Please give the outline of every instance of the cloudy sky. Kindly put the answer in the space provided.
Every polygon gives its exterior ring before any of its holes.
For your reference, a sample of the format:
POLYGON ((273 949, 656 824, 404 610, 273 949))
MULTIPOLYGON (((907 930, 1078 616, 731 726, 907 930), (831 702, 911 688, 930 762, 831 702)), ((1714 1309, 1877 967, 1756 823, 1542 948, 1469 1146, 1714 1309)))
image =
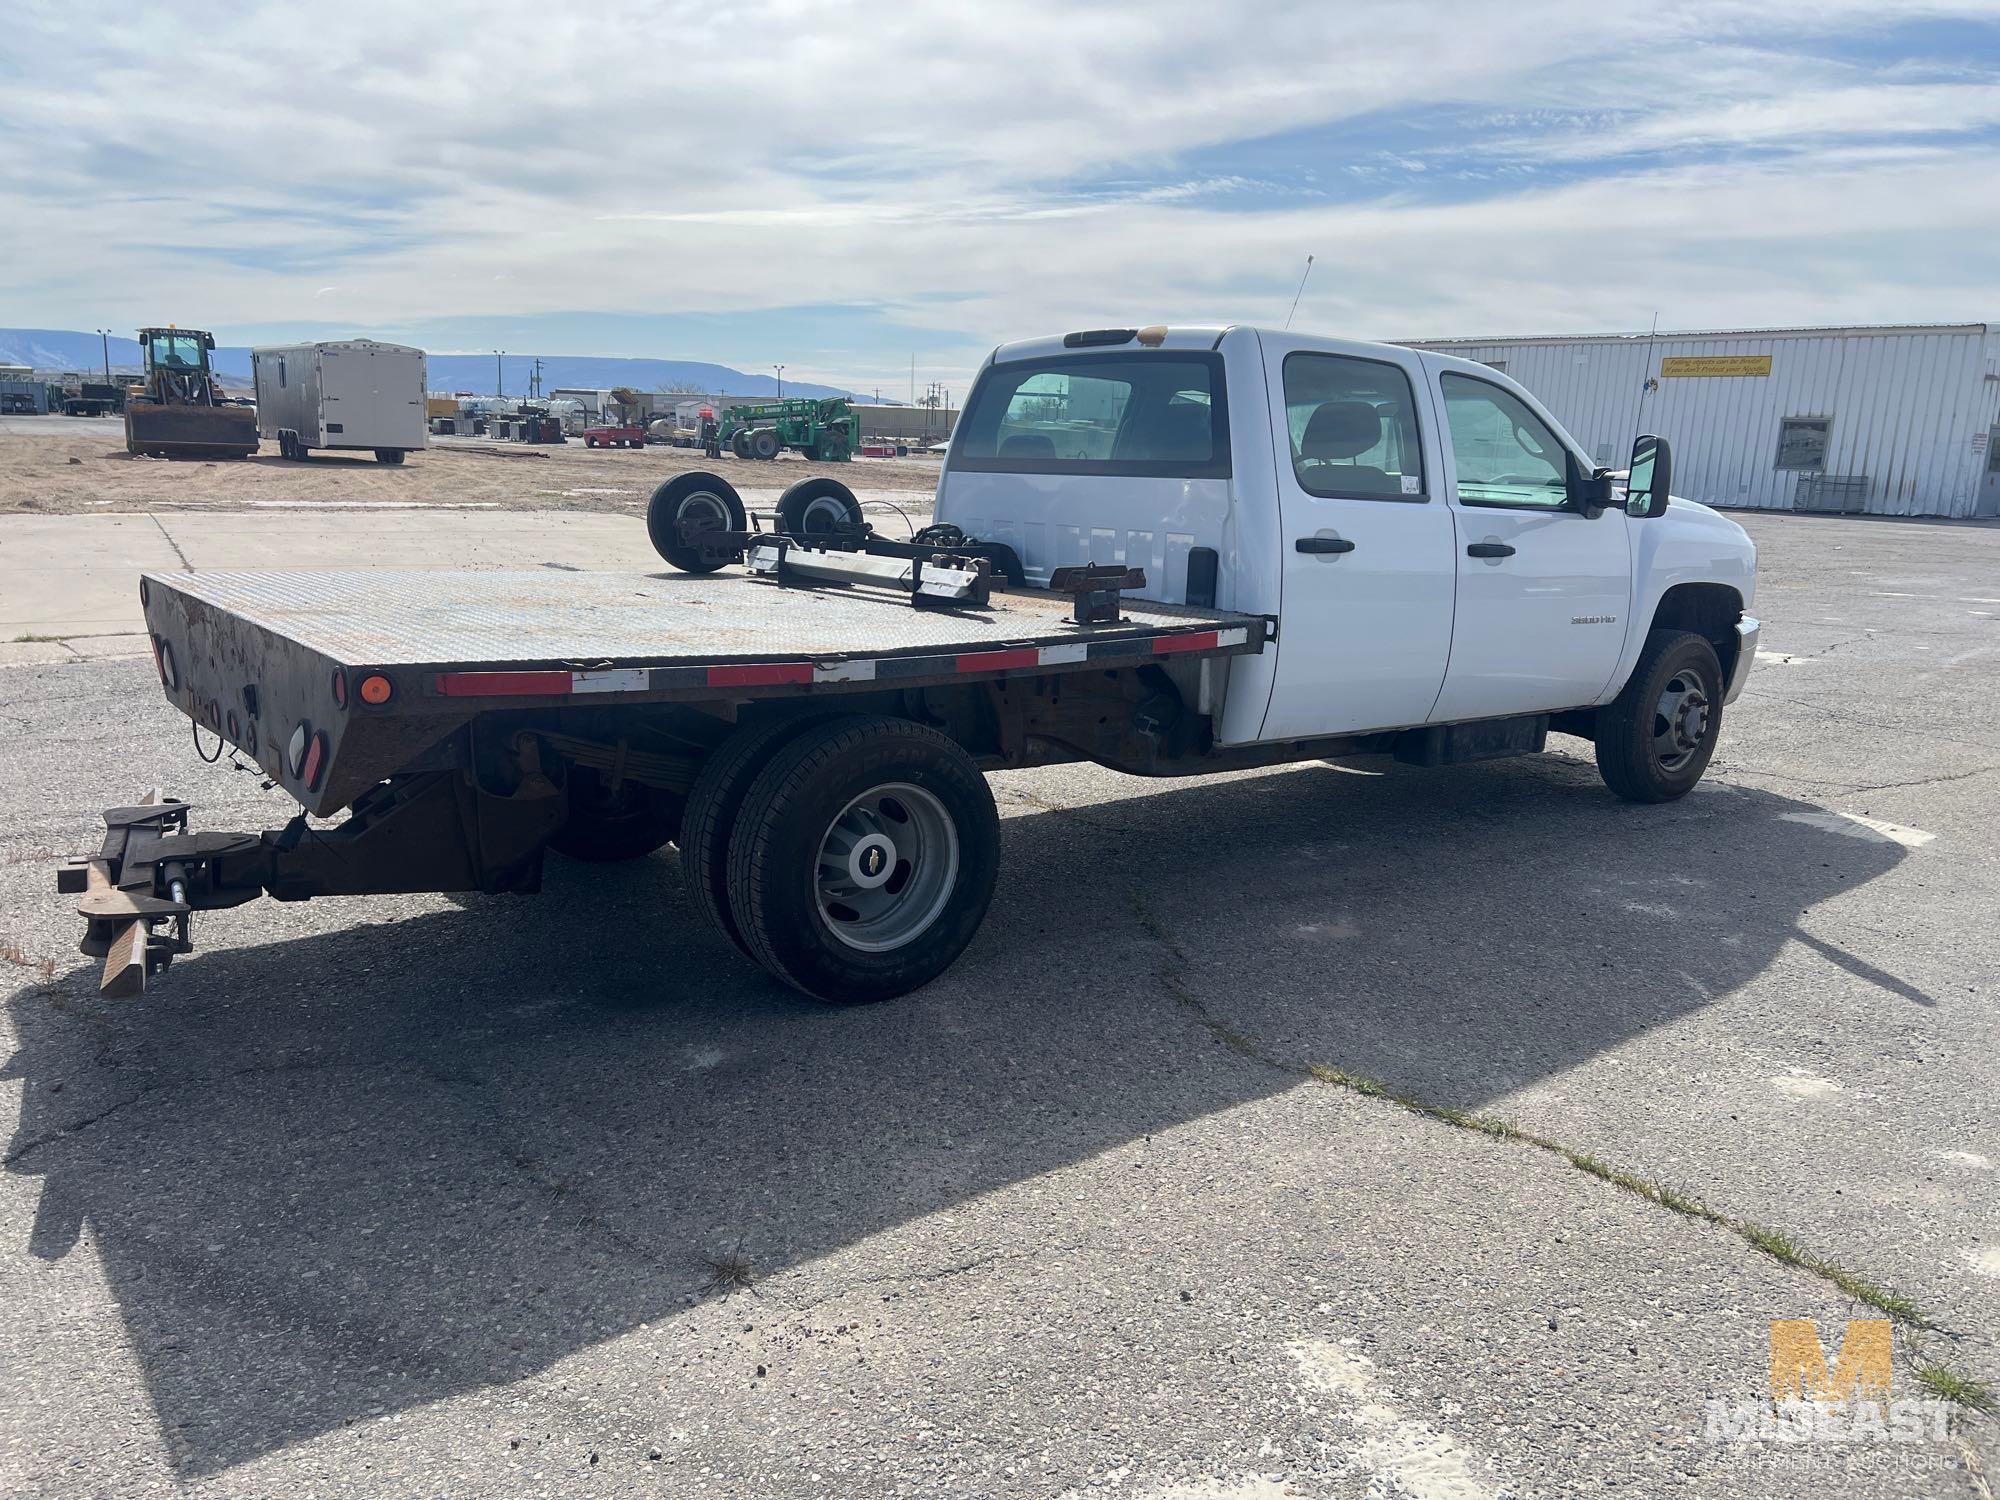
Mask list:
POLYGON ((658 4, 426 4, 79 6, 71 0, 9 0, 0 51, 0 325, 81 328, 173 321, 215 328, 226 343, 368 332, 435 349, 701 358, 892 393, 934 378, 958 384, 996 340, 1066 328, 1157 322, 1283 321, 1307 253, 1318 257, 1296 321, 1314 331, 1373 337, 1672 328, 1839 322, 2000 320, 2000 4, 1766 0, 1304 3, 658 4))

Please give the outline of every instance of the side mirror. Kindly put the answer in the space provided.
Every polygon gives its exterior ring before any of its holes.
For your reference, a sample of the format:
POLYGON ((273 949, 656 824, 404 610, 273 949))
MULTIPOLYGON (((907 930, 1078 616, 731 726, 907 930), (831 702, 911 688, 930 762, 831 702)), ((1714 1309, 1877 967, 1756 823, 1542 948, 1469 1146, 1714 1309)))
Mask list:
POLYGON ((1672 468, 1670 446, 1666 438, 1646 434, 1635 441, 1626 488, 1626 513, 1633 518, 1653 518, 1663 515, 1668 508, 1672 468))
POLYGON ((1608 469, 1585 470, 1572 452, 1565 452, 1565 483, 1567 502, 1570 507, 1593 519, 1612 503, 1611 480, 1608 469))

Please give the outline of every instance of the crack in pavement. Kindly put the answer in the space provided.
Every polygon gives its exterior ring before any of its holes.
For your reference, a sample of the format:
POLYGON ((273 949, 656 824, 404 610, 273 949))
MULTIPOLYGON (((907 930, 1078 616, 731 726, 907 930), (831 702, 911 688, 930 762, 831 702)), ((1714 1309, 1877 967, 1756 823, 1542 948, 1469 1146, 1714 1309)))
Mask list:
POLYGON ((2000 750, 2000 744, 1939 734, 1919 728, 1859 717, 1845 710, 1831 708, 1805 700, 1767 693, 1758 693, 1758 701, 1788 704, 1854 725, 1877 728, 1919 739, 1927 739, 1949 744, 1967 745, 1990 750, 2000 750))
POLYGON ((150 509, 144 512, 151 520, 172 549, 179 560, 184 571, 196 571, 180 545, 167 529, 157 514, 150 509))
POLYGON ((1082 1244, 1041 1246, 1032 1251, 992 1251, 929 1271, 909 1271, 857 1277, 822 1295, 791 1305, 795 1313, 808 1312, 854 1292, 863 1287, 887 1284, 910 1285, 929 1285, 1000 1263, 1035 1259, 1052 1251, 1060 1253, 1082 1248, 1082 1244))
POLYGON ((1133 833, 1130 828, 1106 821, 1078 807, 1051 801, 1023 788, 1009 786, 1006 793, 1018 798, 1032 807, 1048 813, 1067 814, 1076 821, 1103 832, 1124 835, 1133 833))
MULTIPOLYGON (((47 1147, 85 1132, 96 1124, 144 1100, 203 1086, 221 1084, 241 1077, 334 1071, 363 1071, 376 1068, 405 1072, 419 1072, 436 1082, 477 1084, 481 1081, 468 1075, 451 1076, 435 1068, 387 1058, 371 1061, 289 1059, 278 1063, 248 1065, 219 1073, 192 1075, 146 1084, 101 1109, 23 1142, 0 1159, 0 1167, 8 1167, 47 1147)), ((98 1067, 118 1069, 124 1065, 101 1058, 95 1060, 98 1067)))
POLYGON ((1711 769, 1722 769, 1737 777, 1783 782, 1803 786, 1827 788, 1853 793, 1872 792, 1934 785, 1959 781, 2000 771, 2000 765, 1977 767, 1967 771, 1882 783, 1852 783, 1745 766, 1732 762, 1714 761, 1711 769))
MULTIPOLYGON (((1282 1057, 1221 1020, 1181 979, 1188 960, 1185 948, 1150 910, 1136 887, 1128 891, 1139 925, 1166 950, 1167 960, 1154 973, 1169 996, 1226 1047, 1260 1065, 1393 1104, 1407 1112, 1498 1141, 1528 1146, 1568 1161, 1569 1165, 1680 1217, 1720 1228, 1762 1255, 1811 1276, 1884 1313, 1909 1330, 1935 1334, 1956 1345, 1972 1341, 1965 1335, 1923 1315, 1907 1297, 1852 1273, 1835 1261, 1802 1250, 1786 1236, 1751 1220, 1727 1214, 1666 1185, 1614 1167, 1589 1152, 1515 1126, 1499 1117, 1473 1114, 1393 1091, 1381 1082, 1320 1063, 1299 1064, 1282 1057)), ((1968 1414, 1960 1403, 1960 1419, 1968 1414)))

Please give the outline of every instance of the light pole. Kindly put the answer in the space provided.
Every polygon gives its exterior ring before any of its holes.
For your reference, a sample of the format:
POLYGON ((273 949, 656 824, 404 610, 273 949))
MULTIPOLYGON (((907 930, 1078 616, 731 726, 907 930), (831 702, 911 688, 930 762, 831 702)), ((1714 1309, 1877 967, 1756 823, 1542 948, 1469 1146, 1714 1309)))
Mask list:
POLYGON ((103 352, 104 382, 108 387, 111 383, 108 353, 108 330, 101 329, 95 330, 100 333, 101 345, 103 352))
POLYGON ((774 367, 777 377, 777 399, 782 401, 783 397, 782 386, 782 374, 785 367, 783 364, 776 364, 774 367))
POLYGON ((496 366, 496 398, 504 397, 504 378, 502 362, 503 351, 495 350, 496 366))

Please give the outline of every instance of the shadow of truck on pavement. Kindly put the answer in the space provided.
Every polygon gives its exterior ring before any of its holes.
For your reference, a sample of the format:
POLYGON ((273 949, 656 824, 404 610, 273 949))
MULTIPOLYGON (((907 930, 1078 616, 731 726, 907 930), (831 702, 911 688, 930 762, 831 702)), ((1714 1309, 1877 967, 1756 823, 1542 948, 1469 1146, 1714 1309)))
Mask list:
POLYGON ((11 1004, 21 1047, 0 1073, 27 1086, 9 1169, 42 1177, 32 1253, 64 1257, 88 1224, 180 1473, 202 1476, 354 1420, 509 1382, 685 1306, 711 1276, 706 1259, 740 1248, 762 1278, 982 1193, 1296 1084, 1222 1046, 1175 1003, 1166 970, 1224 1020, 1283 1058, 1329 1061, 1467 1109, 1568 1068, 1746 984, 1793 938, 1799 912, 1884 874, 1905 851, 1786 817, 1820 810, 1767 793, 1710 785, 1671 807, 1633 808, 1610 798, 1585 762, 1552 756, 1459 770, 1365 775, 1321 765, 1200 785, 1112 782, 1124 799, 1006 819, 1002 887, 982 936, 949 975, 919 994, 880 1007, 828 1010, 775 986, 693 921, 670 856, 615 868, 555 864, 540 899, 477 898, 399 918, 395 901, 354 903, 339 929, 268 941, 302 909, 256 905, 205 927, 210 942, 137 1005, 104 1005, 80 968, 51 997, 24 990, 11 1004))

